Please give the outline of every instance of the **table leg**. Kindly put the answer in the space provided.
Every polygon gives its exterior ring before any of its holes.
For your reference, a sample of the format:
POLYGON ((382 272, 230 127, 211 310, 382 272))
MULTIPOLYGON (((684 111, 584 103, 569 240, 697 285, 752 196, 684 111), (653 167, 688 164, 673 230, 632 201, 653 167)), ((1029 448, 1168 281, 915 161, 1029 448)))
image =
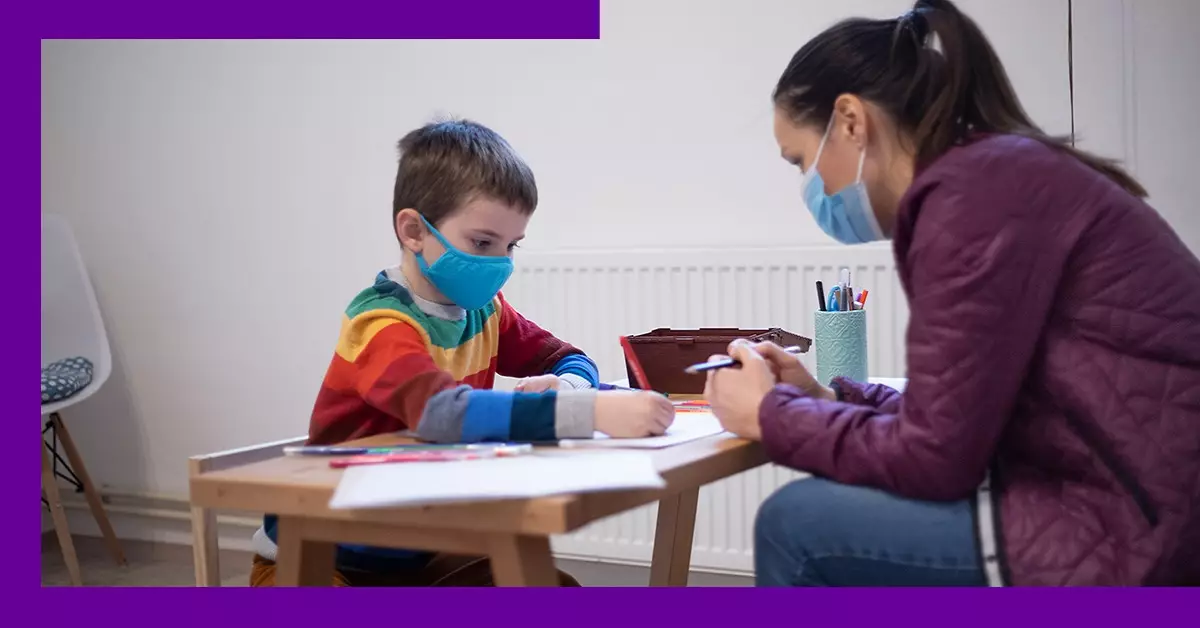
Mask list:
POLYGON ((220 587, 220 568, 216 513, 210 509, 197 507, 191 507, 192 518, 194 568, 197 587, 220 587))
POLYGON ((561 586, 551 551, 549 538, 540 536, 506 535, 498 535, 489 540, 489 554, 496 586, 509 587, 523 586, 528 587, 550 587, 561 586))
POLYGON ((685 490, 678 494, 660 500, 658 504, 657 520, 649 586, 686 586, 688 581, 692 545, 699 491, 699 487, 685 490))
POLYGON ((306 540, 303 536, 303 518, 284 516, 280 516, 278 523, 278 545, 276 561, 276 585, 282 587, 328 587, 333 585, 335 553, 336 546, 333 542, 306 540))

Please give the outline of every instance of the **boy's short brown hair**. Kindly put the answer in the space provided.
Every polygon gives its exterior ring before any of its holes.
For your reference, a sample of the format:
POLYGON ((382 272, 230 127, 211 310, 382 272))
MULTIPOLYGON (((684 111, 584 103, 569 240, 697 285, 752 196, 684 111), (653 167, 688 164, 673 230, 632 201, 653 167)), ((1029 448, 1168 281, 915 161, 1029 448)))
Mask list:
POLYGON ((398 212, 411 207, 435 226, 459 208, 480 195, 508 204, 525 214, 531 214, 537 206, 537 186, 532 171, 501 136, 484 125, 466 119, 456 119, 427 124, 405 135, 398 143, 400 158, 394 189, 392 221, 394 226, 398 212))

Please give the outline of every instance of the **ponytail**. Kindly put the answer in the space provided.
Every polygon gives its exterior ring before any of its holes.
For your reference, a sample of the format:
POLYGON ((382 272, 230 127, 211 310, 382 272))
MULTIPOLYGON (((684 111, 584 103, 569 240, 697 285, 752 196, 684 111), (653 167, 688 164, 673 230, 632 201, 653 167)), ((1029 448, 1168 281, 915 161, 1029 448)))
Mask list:
POLYGON ((1102 158, 1075 148, 1071 136, 1049 136, 1033 122, 1023 108, 1001 62, 979 26, 948 0, 918 0, 911 11, 893 20, 850 19, 836 24, 806 44, 794 57, 778 82, 773 99, 780 108, 799 121, 822 124, 832 115, 833 103, 840 94, 855 94, 883 108, 913 140, 918 168, 928 164, 975 133, 1002 133, 1028 137, 1068 153, 1138 197, 1147 197, 1145 189, 1114 160, 1102 158))

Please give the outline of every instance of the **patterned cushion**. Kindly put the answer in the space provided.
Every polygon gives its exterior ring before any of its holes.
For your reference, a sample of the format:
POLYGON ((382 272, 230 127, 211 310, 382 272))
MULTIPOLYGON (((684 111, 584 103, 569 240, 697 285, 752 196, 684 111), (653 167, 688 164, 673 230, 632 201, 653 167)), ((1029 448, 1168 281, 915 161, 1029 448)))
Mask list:
POLYGON ((41 398, 43 404, 57 402, 70 397, 82 390, 91 382, 93 374, 93 364, 85 357, 73 357, 60 360, 43 367, 41 373, 41 398))

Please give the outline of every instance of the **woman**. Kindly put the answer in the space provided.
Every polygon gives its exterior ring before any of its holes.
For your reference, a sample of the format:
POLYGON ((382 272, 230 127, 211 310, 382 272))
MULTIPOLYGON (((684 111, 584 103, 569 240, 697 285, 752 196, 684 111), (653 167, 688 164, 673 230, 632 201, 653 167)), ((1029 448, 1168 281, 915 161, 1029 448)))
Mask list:
POLYGON ((795 358, 770 345, 735 344, 729 351, 744 367, 711 372, 706 394, 727 430, 761 441, 774 462, 818 476, 783 487, 763 504, 756 523, 756 573, 760 585, 1162 585, 1200 582, 1200 262, 1144 201, 1145 190, 1118 166, 1044 134, 1025 114, 993 49, 975 24, 948 1, 922 1, 898 20, 844 20, 806 44, 793 58, 775 88, 776 134, 783 157, 803 170, 803 198, 823 230, 847 245, 890 237, 912 315, 906 338, 908 385, 903 392, 842 379, 817 383, 795 358))

